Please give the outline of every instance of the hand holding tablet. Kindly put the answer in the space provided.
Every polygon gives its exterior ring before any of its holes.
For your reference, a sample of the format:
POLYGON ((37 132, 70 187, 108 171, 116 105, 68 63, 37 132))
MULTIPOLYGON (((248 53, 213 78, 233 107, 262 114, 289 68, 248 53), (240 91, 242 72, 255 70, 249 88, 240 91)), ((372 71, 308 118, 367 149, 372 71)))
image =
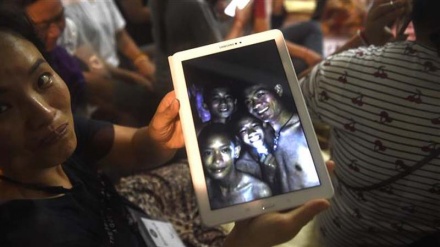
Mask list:
POLYGON ((203 220, 206 225, 215 225, 247 218, 271 211, 277 211, 297 206, 316 198, 328 198, 332 196, 333 189, 321 155, 317 140, 281 32, 273 30, 176 53, 169 58, 176 95, 181 104, 180 114, 192 179, 203 220))

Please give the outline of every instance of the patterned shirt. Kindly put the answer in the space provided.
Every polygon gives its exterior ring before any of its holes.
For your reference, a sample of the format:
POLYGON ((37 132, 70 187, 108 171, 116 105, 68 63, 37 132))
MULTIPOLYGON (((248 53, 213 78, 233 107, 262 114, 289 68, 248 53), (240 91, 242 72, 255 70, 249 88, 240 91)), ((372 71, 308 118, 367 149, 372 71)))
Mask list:
POLYGON ((344 186, 341 181, 351 186, 367 186, 381 182, 409 168, 440 147, 440 59, 437 50, 414 42, 401 42, 389 43, 382 47, 364 47, 347 51, 330 57, 314 68, 310 75, 302 80, 302 89, 312 115, 332 126, 331 139, 331 157, 337 164, 333 181, 336 190, 330 209, 318 216, 318 224, 326 246, 405 246, 430 233, 440 230, 440 160, 438 156, 411 174, 379 189, 361 192, 344 186))

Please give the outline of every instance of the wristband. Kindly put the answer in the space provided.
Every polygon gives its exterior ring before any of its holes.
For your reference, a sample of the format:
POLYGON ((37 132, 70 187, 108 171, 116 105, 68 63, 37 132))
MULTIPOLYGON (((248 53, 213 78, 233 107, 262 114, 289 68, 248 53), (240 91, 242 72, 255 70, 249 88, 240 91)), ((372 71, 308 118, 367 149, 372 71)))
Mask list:
POLYGON ((360 28, 357 32, 357 36, 358 35, 360 39, 363 44, 363 45, 367 46, 371 45, 367 38, 365 34, 365 31, 364 30, 360 30, 360 28))

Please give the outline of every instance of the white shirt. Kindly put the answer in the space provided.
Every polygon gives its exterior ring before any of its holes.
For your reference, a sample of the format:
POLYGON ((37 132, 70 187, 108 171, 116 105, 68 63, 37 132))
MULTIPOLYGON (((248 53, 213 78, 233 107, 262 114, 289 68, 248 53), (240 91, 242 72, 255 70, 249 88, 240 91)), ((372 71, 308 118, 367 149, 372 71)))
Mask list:
POLYGON ((117 54, 116 33, 124 29, 126 24, 124 19, 112 0, 101 0, 97 1, 91 0, 62 0, 65 9, 66 15, 74 21, 78 28, 86 37, 97 54, 109 64, 115 66, 119 66, 119 59, 117 54))

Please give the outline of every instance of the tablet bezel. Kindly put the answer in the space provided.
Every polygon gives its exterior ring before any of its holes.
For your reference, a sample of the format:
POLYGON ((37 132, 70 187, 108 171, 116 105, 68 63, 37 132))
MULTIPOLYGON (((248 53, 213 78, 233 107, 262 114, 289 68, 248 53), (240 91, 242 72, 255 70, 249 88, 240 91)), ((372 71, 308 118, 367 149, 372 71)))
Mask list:
POLYGON ((282 210, 295 207, 315 198, 330 198, 333 194, 333 189, 310 118, 306 106, 282 33, 278 30, 271 30, 264 32, 255 34, 175 53, 174 55, 169 57, 170 66, 172 75, 173 83, 177 98, 180 102, 180 115, 192 180, 203 223, 210 226, 222 224, 255 216, 263 213, 282 210), (264 42, 270 40, 274 40, 280 57, 290 90, 298 112, 304 132, 315 166, 320 182, 319 186, 304 189, 257 200, 227 207, 219 209, 211 210, 207 189, 206 180, 200 154, 194 121, 189 98, 187 85, 184 74, 182 63, 187 60, 222 52, 264 42))

